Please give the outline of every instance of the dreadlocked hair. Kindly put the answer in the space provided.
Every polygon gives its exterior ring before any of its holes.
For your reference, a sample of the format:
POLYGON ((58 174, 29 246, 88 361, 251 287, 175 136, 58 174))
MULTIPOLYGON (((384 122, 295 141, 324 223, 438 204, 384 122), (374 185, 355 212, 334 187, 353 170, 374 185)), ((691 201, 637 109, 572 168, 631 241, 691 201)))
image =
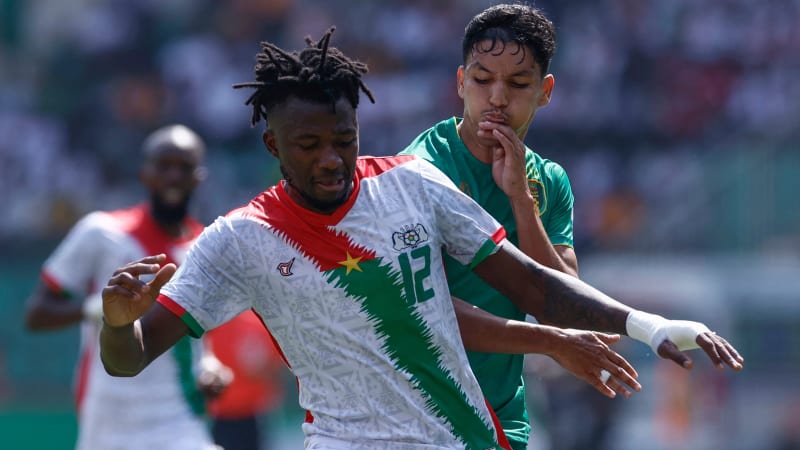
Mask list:
POLYGON ((307 47, 300 51, 288 52, 269 42, 260 42, 262 52, 256 55, 255 81, 234 84, 233 89, 254 88, 255 92, 244 103, 253 107, 251 125, 255 126, 262 118, 266 122, 269 111, 275 106, 285 101, 288 97, 293 96, 312 101, 329 102, 332 106, 342 95, 348 100, 354 109, 358 107, 360 90, 364 92, 372 103, 376 103, 372 94, 360 77, 368 71, 366 64, 349 58, 339 50, 328 45, 336 27, 331 27, 319 41, 314 42, 309 35, 305 39, 307 47))

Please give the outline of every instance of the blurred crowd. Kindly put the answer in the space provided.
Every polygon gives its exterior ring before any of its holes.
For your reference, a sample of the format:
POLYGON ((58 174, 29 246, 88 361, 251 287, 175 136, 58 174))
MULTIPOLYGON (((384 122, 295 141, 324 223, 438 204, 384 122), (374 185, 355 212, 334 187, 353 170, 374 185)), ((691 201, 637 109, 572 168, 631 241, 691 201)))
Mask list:
MULTIPOLYGON (((318 36, 335 24, 334 44, 371 66, 365 81, 377 98, 375 106, 364 100, 360 109, 362 154, 386 155, 399 151, 421 131, 441 119, 461 113, 454 75, 461 58, 460 38, 469 17, 493 2, 468 0, 2 0, 0 14, 0 197, 7 215, 0 223, 0 240, 61 236, 77 217, 92 209, 120 207, 139 197, 134 156, 145 134, 166 123, 180 122, 198 130, 208 142, 210 177, 198 194, 199 216, 208 220, 251 197, 280 174, 260 143, 261 130, 250 127, 250 109, 243 105, 249 93, 232 89, 231 84, 250 80, 259 41, 268 40, 289 48, 301 47, 305 35, 318 36)), ((526 144, 567 168, 576 197, 576 245, 580 252, 613 248, 633 250, 737 247, 750 250, 797 238, 800 214, 762 201, 752 189, 762 189, 764 195, 795 197, 780 179, 794 180, 784 161, 796 160, 800 131, 800 0, 673 0, 662 2, 653 0, 535 1, 557 24, 558 46, 551 70, 557 79, 552 103, 538 113, 526 144), (778 180, 773 187, 742 187, 742 181, 763 177, 778 180), (749 221, 753 210, 763 221, 749 221)))

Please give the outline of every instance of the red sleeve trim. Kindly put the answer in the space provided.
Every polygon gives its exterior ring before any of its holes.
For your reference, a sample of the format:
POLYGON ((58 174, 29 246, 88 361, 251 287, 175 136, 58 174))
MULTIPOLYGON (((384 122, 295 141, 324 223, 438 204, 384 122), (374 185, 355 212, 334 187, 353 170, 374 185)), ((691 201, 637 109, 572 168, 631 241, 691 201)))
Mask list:
POLYGON ((505 228, 501 226, 501 227, 492 234, 491 239, 497 244, 498 244, 504 239, 508 236, 507 235, 505 228))
POLYGON ((171 312, 180 318, 182 318, 186 312, 186 310, 169 297, 161 293, 156 300, 157 302, 161 304, 171 312))

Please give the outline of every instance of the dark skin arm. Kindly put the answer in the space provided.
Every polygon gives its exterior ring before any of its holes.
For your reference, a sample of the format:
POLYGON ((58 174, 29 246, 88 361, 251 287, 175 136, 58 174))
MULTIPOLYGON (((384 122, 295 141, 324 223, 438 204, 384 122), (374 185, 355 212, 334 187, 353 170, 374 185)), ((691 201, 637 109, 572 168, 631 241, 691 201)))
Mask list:
POLYGON ((84 317, 81 303, 54 292, 40 281, 26 303, 25 325, 29 330, 38 331, 58 330, 80 322, 84 317))
POLYGON ((564 329, 499 317, 455 297, 453 299, 461 334, 466 349, 479 352, 524 354, 535 353, 548 355, 576 377, 583 380, 608 397, 614 398, 618 392, 629 398, 632 394, 631 390, 640 392, 641 386, 636 380, 638 373, 623 357, 612 350, 609 345, 620 341, 620 334, 608 334, 582 330, 564 329), (601 379, 602 369, 614 375, 604 383, 601 379))
POLYGON ((189 329, 177 316, 155 301, 161 288, 171 278, 177 267, 173 264, 164 264, 166 258, 164 254, 144 258, 117 270, 103 291, 104 322, 100 335, 101 358, 108 374, 116 376, 133 376, 139 373, 151 362, 188 333, 189 329), (149 283, 142 282, 138 277, 146 274, 156 274, 155 278, 149 283))
MULTIPOLYGON (((627 334, 626 321, 631 308, 613 299, 578 279, 542 265, 529 258, 505 239, 496 253, 488 257, 474 268, 474 272, 490 285, 511 299, 519 309, 534 316, 540 321, 563 327, 627 334)), ((743 359, 727 341, 714 333, 702 333, 696 339, 697 345, 702 348, 716 367, 721 368, 727 365, 736 370, 741 370, 743 359)), ((687 353, 679 351, 675 344, 665 339, 658 347, 659 356, 671 360, 688 369, 692 367, 692 361, 687 353)))

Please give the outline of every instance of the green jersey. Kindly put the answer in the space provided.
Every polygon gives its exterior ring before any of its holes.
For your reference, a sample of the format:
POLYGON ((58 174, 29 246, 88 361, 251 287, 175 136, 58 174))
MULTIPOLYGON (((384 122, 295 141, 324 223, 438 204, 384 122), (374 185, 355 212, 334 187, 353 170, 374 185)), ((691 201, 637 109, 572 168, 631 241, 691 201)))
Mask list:
MULTIPOLYGON (((509 241, 519 246, 517 229, 509 200, 492 178, 492 166, 475 158, 466 147, 456 131, 460 118, 452 118, 441 122, 419 135, 401 154, 413 154, 429 161, 442 171, 465 193, 471 197, 505 227, 509 241)), ((495 411, 513 447, 525 448, 530 430, 525 404, 524 382, 522 377, 523 355, 468 352, 469 361, 487 399, 495 411)), ((531 192, 539 206, 540 217, 550 240, 555 245, 573 246, 573 196, 566 172, 559 164, 543 158, 528 148, 526 154, 526 171, 531 192)), ((517 308, 512 301, 485 283, 466 266, 445 255, 446 274, 452 295, 501 317, 525 321, 526 314, 517 308)))

